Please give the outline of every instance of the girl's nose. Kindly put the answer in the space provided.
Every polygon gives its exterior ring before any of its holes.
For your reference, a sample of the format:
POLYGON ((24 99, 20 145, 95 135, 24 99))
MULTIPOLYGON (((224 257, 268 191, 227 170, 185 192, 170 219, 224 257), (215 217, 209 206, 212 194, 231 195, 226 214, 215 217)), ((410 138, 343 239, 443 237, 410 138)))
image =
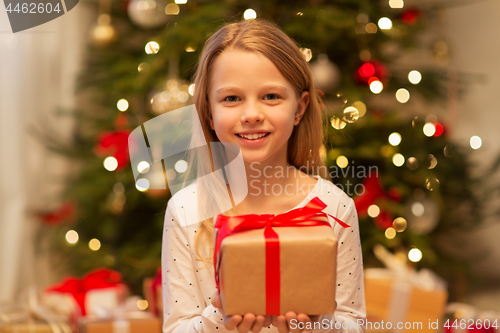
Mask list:
POLYGON ((243 112, 241 118, 241 122, 245 123, 249 123, 252 124, 258 121, 263 121, 264 119, 264 115, 257 104, 258 103, 248 103, 243 107, 243 112))

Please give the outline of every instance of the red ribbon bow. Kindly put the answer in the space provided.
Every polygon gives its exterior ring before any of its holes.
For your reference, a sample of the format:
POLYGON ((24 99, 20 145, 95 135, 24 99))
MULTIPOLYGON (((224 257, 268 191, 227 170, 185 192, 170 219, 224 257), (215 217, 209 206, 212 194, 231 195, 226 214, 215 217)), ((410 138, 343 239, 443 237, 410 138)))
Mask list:
POLYGON ((89 290, 96 289, 110 288, 118 286, 121 282, 121 273, 105 268, 97 269, 87 274, 84 278, 80 279, 73 277, 65 278, 62 283, 48 287, 45 291, 50 292, 54 292, 70 293, 73 297, 81 310, 83 317, 86 313, 85 306, 85 300, 86 294, 89 290))
POLYGON ((279 237, 272 227, 288 227, 331 226, 329 222, 324 220, 329 216, 339 223, 344 228, 350 227, 346 223, 335 217, 322 211, 327 205, 316 196, 303 207, 294 209, 284 213, 276 215, 272 214, 255 214, 232 216, 218 215, 214 227, 218 229, 215 242, 214 259, 214 268, 216 285, 220 294, 220 288, 218 279, 219 251, 222 241, 225 237, 249 230, 265 228, 264 234, 266 245, 266 315, 280 315, 280 256, 279 237))

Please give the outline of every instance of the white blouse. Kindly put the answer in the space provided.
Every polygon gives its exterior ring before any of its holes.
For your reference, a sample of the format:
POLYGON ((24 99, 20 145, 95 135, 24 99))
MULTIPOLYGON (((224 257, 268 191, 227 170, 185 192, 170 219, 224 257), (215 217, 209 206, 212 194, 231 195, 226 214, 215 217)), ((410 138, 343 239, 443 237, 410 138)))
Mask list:
MULTIPOLYGON (((162 251, 162 282, 164 314, 163 333, 196 333, 237 332, 237 330, 226 330, 223 324, 223 317, 219 310, 211 305, 211 297, 216 290, 213 265, 205 265, 199 261, 195 261, 194 246, 194 238, 200 222, 186 226, 185 221, 190 220, 196 211, 196 182, 177 192, 169 201, 165 217, 162 251)), ((336 302, 337 308, 334 314, 325 314, 320 316, 319 323, 312 332, 355 332, 364 333, 365 329, 362 323, 366 318, 363 276, 363 268, 358 219, 353 200, 330 181, 316 176, 318 182, 309 194, 296 208, 303 207, 316 196, 328 206, 322 211, 337 217, 351 227, 345 229, 329 216, 328 218, 337 237, 338 242, 336 302)), ((272 326, 263 328, 260 332, 278 333, 278 328, 272 326)), ((202 253, 206 256, 208 252, 202 253)))

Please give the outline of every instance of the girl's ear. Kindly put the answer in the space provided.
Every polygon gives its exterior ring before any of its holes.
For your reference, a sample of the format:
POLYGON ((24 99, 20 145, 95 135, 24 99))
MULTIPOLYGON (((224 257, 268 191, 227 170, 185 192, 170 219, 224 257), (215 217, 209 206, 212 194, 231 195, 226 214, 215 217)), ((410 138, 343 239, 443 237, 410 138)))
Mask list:
POLYGON ((309 91, 303 91, 298 101, 298 106, 295 115, 296 120, 294 121, 294 125, 298 125, 309 104, 309 98, 310 96, 309 91))

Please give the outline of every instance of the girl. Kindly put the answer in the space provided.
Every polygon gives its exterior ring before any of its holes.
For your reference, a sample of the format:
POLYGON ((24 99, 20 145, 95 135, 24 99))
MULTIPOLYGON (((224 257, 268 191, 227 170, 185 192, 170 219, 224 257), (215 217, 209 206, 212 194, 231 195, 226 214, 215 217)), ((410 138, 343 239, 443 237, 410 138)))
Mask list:
MULTIPOLYGON (((316 196, 328 206, 323 211, 337 217, 351 227, 345 229, 329 218, 338 240, 336 308, 335 313, 312 317, 291 312, 278 316, 256 316, 251 313, 240 316, 225 317, 215 283, 213 267, 213 218, 189 225, 185 222, 194 211, 221 205, 221 189, 201 179, 176 193, 168 203, 165 220, 162 255, 164 321, 163 333, 222 332, 302 332, 304 328, 319 332, 365 332, 362 322, 366 317, 364 297, 362 261, 357 215, 353 201, 329 180, 326 168, 319 156, 319 149, 322 143, 322 126, 321 113, 309 67, 297 45, 275 25, 262 20, 249 20, 224 26, 208 39, 200 57, 195 79, 195 104, 206 142, 221 142, 235 144, 240 148, 244 161, 249 194, 231 210, 220 210, 225 215, 262 214, 279 214, 305 205, 316 196)), ((205 175, 213 162, 211 151, 209 163, 198 163, 198 172, 205 175)))

